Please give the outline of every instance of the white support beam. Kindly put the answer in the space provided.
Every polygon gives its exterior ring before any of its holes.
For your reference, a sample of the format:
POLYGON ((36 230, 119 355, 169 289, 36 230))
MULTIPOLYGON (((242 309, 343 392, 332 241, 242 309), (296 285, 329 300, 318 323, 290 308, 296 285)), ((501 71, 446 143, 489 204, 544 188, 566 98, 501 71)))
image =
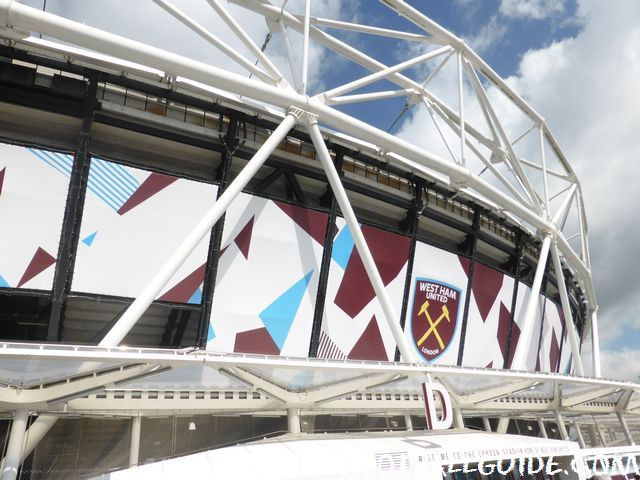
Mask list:
POLYGON ((466 137, 465 130, 465 122, 464 100, 463 63, 464 61, 462 52, 458 51, 457 56, 458 96, 459 115, 460 143, 460 163, 463 167, 466 166, 465 147, 465 141, 466 137))
POLYGON ((580 354, 580 349, 578 336, 571 312, 570 304, 560 257, 556 243, 554 242, 551 247, 551 253, 559 291, 564 319, 571 350, 576 373, 581 376, 584 376, 584 371, 580 354))
POLYGON ((287 408, 287 414, 288 432, 291 434, 297 434, 301 433, 300 410, 299 408, 287 408))
POLYGON ((591 316, 591 325, 592 347, 592 360, 593 376, 597 378, 601 378, 601 370, 600 349, 599 334, 597 316, 597 309, 594 309, 591 316))
POLYGON ((12 388, 0 389, 0 402, 16 405, 32 406, 32 409, 43 407, 47 403, 59 403, 78 396, 86 395, 90 391, 98 390, 109 384, 122 383, 145 374, 152 374, 160 368, 156 365, 148 365, 144 364, 127 368, 121 367, 109 372, 94 373, 78 380, 71 379, 65 382, 56 384, 48 387, 28 389, 18 389, 12 388))
POLYGON ((565 395, 561 400, 561 404, 563 408, 573 407, 599 398, 613 393, 620 389, 612 387, 596 387, 598 388, 589 389, 570 395, 565 395))
POLYGON ((499 418, 498 424, 496 430, 497 433, 501 433, 502 434, 507 433, 508 428, 510 420, 509 416, 504 416, 499 418))
POLYGON ((429 114, 444 144, 452 159, 456 163, 460 163, 452 148, 447 139, 441 127, 434 111, 433 105, 427 98, 423 98, 423 102, 426 107, 429 114))
POLYGON ((394 309, 373 257, 360 228, 359 224, 323 138, 317 123, 313 119, 306 124, 313 143, 337 202, 344 217, 370 281, 382 308, 385 318, 404 361, 411 363, 416 362, 414 353, 408 342, 400 325, 398 314, 394 309))
POLYGON ((616 414, 617 416, 624 433, 626 439, 630 446, 631 445, 636 445, 630 430, 627 422, 624 416, 623 412, 617 412, 616 414))
POLYGON ((277 24, 283 37, 286 49, 288 62, 292 76, 293 83, 297 90, 300 86, 297 74, 291 44, 285 25, 283 21, 282 16, 279 16, 277 20, 277 24))
POLYGON ((413 431, 413 425, 411 415, 410 413, 404 413, 404 418, 407 432, 408 431, 413 431))
POLYGON ((131 418, 130 450, 129 453, 129 467, 133 467, 138 465, 139 461, 139 455, 141 432, 141 416, 135 416, 131 418))
POLYGON ((303 31, 303 46, 302 65, 302 69, 300 89, 300 93, 303 95, 307 95, 309 54, 309 39, 310 17, 310 0, 305 0, 304 30, 303 31))
POLYGON ((540 291, 552 239, 548 233, 544 238, 540 251, 533 283, 531 289, 526 306, 524 310, 521 332, 513 359, 512 368, 518 370, 527 370, 526 360, 533 336, 533 331, 538 308, 540 291))
MULTIPOLYGON (((425 35, 411 33, 395 30, 359 24, 311 16, 311 24, 315 26, 321 26, 362 33, 379 36, 426 43, 433 43, 432 37, 425 35)), ((300 22, 304 21, 304 17, 300 15, 293 15, 300 22)))
POLYGON ((412 95, 416 92, 410 89, 402 89, 400 90, 384 91, 360 94, 340 96, 327 99, 327 105, 341 105, 376 100, 380 100, 412 95))
POLYGON ((485 431, 490 432, 492 431, 490 423, 489 418, 485 416, 482 417, 483 424, 485 431))
POLYGON ((211 208, 154 277, 111 329, 99 344, 101 346, 116 346, 121 342, 149 306, 157 297, 170 279, 176 272, 193 250, 226 211, 230 204, 245 187, 297 122, 296 114, 290 112, 259 149, 243 169, 229 185, 211 208))
POLYGON ((539 131, 539 142, 541 165, 542 169, 543 183, 543 199, 544 211, 547 216, 550 216, 549 200, 548 179, 548 174, 546 164, 545 143, 544 130, 544 126, 540 124, 539 131))
POLYGON ((246 32, 240 25, 228 12, 221 3, 221 0, 206 0, 209 4, 243 43, 256 57, 258 61, 266 70, 273 79, 276 79, 277 83, 285 86, 289 86, 283 76, 277 68, 258 46, 257 46, 246 32))
POLYGON ((556 410, 555 413, 556 422, 558 427, 558 430, 560 434, 561 440, 569 440, 569 437, 568 432, 565 425, 563 416, 560 412, 556 410))
POLYGON ((29 428, 26 443, 21 456, 20 463, 24 462, 26 458, 40 442, 51 428, 56 422, 58 418, 57 416, 47 415, 40 415, 34 423, 29 428))
POLYGON ((539 430, 541 434, 542 438, 548 439, 548 434, 547 432, 545 423, 543 419, 542 418, 538 418, 537 422, 538 424, 539 430))
POLYGON ((25 440, 25 436, 29 415, 29 410, 23 409, 14 411, 14 412, 5 455, 4 462, 2 467, 1 480, 15 480, 21 463, 21 458, 25 440))
POLYGON ((488 401, 500 398, 513 393, 525 390, 539 383, 539 382, 528 380, 517 380, 519 381, 509 382, 503 385, 492 386, 485 389, 460 396, 459 403, 467 407, 478 405, 488 401))
POLYGON ((577 188, 577 184, 572 184, 569 188, 568 192, 561 203, 553 217, 554 224, 559 225, 563 225, 569 210, 575 193, 577 188))
POLYGON ((586 448, 586 444, 579 424, 577 420, 578 419, 574 419, 573 424, 574 429, 575 429, 578 442, 581 449, 582 449, 586 448))
POLYGON ((166 0, 152 0, 158 5, 186 26, 220 51, 252 74, 259 78, 263 81, 273 85, 277 85, 277 78, 273 78, 250 62, 243 56, 221 39, 212 33, 172 4, 166 0))
POLYGON ((366 86, 383 79, 387 79, 394 74, 401 71, 449 52, 453 49, 450 47, 441 47, 441 48, 431 51, 419 56, 393 66, 388 67, 356 80, 327 91, 319 95, 320 97, 329 98, 337 97, 345 94, 349 92, 366 86))
POLYGON ((453 407, 454 420, 453 425, 455 429, 465 429, 464 420, 461 409, 457 407, 453 407))

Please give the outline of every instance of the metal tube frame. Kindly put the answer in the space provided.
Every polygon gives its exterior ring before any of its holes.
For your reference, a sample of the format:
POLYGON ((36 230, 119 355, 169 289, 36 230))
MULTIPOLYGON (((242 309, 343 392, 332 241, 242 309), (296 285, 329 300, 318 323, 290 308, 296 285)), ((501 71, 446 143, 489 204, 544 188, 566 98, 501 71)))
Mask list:
POLYGON ((21 458, 23 450, 27 425, 29 417, 29 411, 25 409, 14 411, 12 423, 0 478, 3 480, 15 480, 21 463, 21 458))

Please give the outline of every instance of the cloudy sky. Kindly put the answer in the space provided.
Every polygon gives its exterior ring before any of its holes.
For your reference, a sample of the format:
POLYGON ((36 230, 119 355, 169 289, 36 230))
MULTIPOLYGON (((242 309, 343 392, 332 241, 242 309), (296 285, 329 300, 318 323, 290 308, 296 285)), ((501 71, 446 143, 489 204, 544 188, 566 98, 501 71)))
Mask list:
MULTIPOLYGON (((640 374, 640 323, 638 302, 640 287, 634 270, 640 266, 636 253, 640 235, 640 227, 635 214, 640 205, 640 168, 634 166, 640 159, 640 2, 635 0, 453 0, 411 0, 411 4, 470 44, 517 92, 545 118, 582 183, 588 215, 593 276, 600 306, 599 317, 604 377, 637 379, 640 374)), ((187 32, 150 0, 131 2, 127 0, 47 0, 47 10, 121 34, 127 35, 188 56, 239 70, 230 62, 191 32, 187 32)), ((312 0, 312 14, 418 32, 415 28, 374 0, 312 0)), ((345 110, 379 127, 419 143, 427 141, 422 129, 426 113, 411 109, 395 123, 405 100, 393 100, 385 104, 349 106, 345 110)), ((312 91, 319 91, 364 74, 360 68, 329 54, 320 47, 313 47, 310 80, 312 91)), ((405 43, 344 33, 337 36, 390 65, 409 58, 418 52, 405 43)), ((173 0, 175 4, 222 38, 230 38, 230 32, 214 16, 204 0, 173 0)), ((268 30, 263 19, 231 6, 257 43, 263 44, 268 30)), ((278 67, 294 82, 286 58, 286 46, 281 35, 274 35, 267 49, 278 67)), ((300 58, 300 38, 292 33, 291 42, 294 57, 300 58)), ((302 13, 303 1, 289 0, 286 8, 302 13)), ((433 85, 445 97, 453 92, 446 81, 439 85, 433 85)), ((24 0, 40 9, 44 0, 24 0)), ((235 42, 240 53, 247 53, 235 42)))
POLYGON ((582 183, 590 228, 590 247, 594 280, 600 306, 599 315, 603 370, 603 376, 637 379, 640 374, 640 323, 638 302, 640 291, 636 270, 640 265, 637 251, 640 240, 640 229, 636 214, 640 204, 640 193, 637 187, 640 176, 640 82, 640 3, 636 0, 618 0, 614 2, 599 0, 516 0, 484 1, 458 0, 445 6, 440 2, 425 2, 425 12, 448 29, 465 38, 547 121, 582 183))

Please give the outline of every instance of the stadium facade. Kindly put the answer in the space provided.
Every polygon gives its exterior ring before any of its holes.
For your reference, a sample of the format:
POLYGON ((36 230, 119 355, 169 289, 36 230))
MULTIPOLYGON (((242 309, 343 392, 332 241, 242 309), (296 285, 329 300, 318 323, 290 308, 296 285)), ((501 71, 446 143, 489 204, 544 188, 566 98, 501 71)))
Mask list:
POLYGON ((214 67, 7 0, 0 3, 0 217, 3 225, 0 288, 4 478, 83 478, 144 463, 155 471, 131 470, 131 478, 154 477, 229 460, 229 474, 262 458, 245 476, 273 470, 270 479, 337 475, 319 462, 289 473, 277 447, 306 445, 334 460, 350 441, 376 442, 354 472, 373 458, 373 471, 421 475, 441 464, 414 465, 408 457, 384 457, 387 446, 403 440, 430 442, 451 453, 493 445, 450 464, 514 456, 507 447, 523 444, 519 454, 590 459, 599 454, 635 459, 640 401, 637 384, 600 379, 596 300, 591 280, 586 219, 579 182, 543 119, 507 86, 466 44, 401 1, 382 2, 409 21, 406 32, 312 17, 308 8, 297 16, 269 3, 233 1, 263 18, 288 49, 292 71, 298 68, 287 36, 301 38, 301 71, 289 81, 230 13, 236 11, 216 0, 207 2, 251 55, 243 56, 167 1, 155 2, 239 64, 249 75, 214 67), (424 109, 448 159, 371 125, 343 106, 400 98, 406 109, 424 109), (369 73, 310 96, 307 90, 309 41, 365 68, 369 73), (327 32, 332 28, 422 45, 419 55, 389 67, 327 32), (432 403, 440 418, 454 420, 446 436, 433 432, 438 422, 424 413, 433 385, 443 386, 445 394, 432 403), (450 67, 457 93, 452 106, 429 88, 450 67), (524 130, 515 135, 502 120, 512 108, 524 119, 524 130), (245 458, 221 447, 284 433, 275 440, 246 444, 245 458), (589 341, 594 377, 585 377, 579 351, 589 341), (333 432, 334 451, 315 435, 333 432))

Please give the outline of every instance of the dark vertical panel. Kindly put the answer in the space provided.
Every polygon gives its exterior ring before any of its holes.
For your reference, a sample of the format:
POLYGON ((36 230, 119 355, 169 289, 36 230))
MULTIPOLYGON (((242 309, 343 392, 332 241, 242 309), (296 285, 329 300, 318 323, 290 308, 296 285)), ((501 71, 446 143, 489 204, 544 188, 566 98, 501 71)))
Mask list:
MULTIPOLYGON (((422 180, 418 178, 414 184, 414 195, 412 208, 409 210, 401 228, 410 234, 411 238, 404 287, 400 318, 400 327, 404 331, 408 306, 408 301, 411 289, 411 281, 415 256, 417 237, 418 224, 420 215, 423 207, 422 200, 423 185, 422 180)), ((400 358, 400 351, 396 345, 394 360, 399 362, 400 358)))
POLYGON ((89 87, 85 93, 83 116, 79 139, 79 144, 76 152, 70 177, 69 187, 65 209, 54 277, 52 297, 52 305, 47 334, 47 340, 51 342, 59 341, 61 334, 67 297, 71 286, 78 244, 90 165, 90 152, 91 130, 93 122, 94 113, 97 107, 97 94, 98 78, 96 73, 89 74, 89 87))
POLYGON ((460 334, 460 345, 458 353, 457 364, 458 366, 462 365, 466 336, 469 307, 471 299, 473 277, 477 250, 477 241, 479 236, 481 212, 479 209, 475 209, 474 212, 470 245, 471 253, 468 276, 468 283, 466 291, 465 303, 463 313, 463 317, 460 334))
MULTIPOLYGON (((226 215, 223 214, 213 227, 211 232, 203 288, 203 303, 200 314, 197 339, 196 344, 197 348, 206 348, 209 321, 211 313, 219 260, 219 254, 221 245, 225 219, 226 215)), ((222 155, 222 161, 217 172, 218 174, 219 186, 216 198, 216 202, 225 190, 230 180, 231 165, 235 151, 241 145, 237 137, 239 122, 235 116, 230 119, 228 130, 226 135, 220 137, 226 149, 222 155)), ((222 117, 220 120, 222 125, 222 117)))
POLYGON ((516 251, 515 278, 511 306, 511 316, 507 338, 507 342, 505 350, 505 356, 503 366, 504 370, 509 368, 509 362, 511 347, 511 339, 513 328, 515 321, 515 312, 519 286, 521 275, 522 260, 523 260, 525 249, 525 243, 522 235, 518 235, 518 241, 516 251))
MULTIPOLYGON (((309 348, 309 357, 316 357, 317 353, 326 298, 326 294, 333 246, 334 229, 338 207, 335 197, 329 185, 327 185, 327 191, 325 195, 329 203, 329 218, 328 218, 319 278, 310 343, 309 348)), ((344 154, 341 150, 336 150, 335 166, 341 177, 344 154)))
MULTIPOLYGON (((545 300, 542 307, 542 311, 538 312, 541 317, 541 322, 539 334, 537 350, 536 359, 536 363, 540 362, 539 356, 540 354, 543 335, 543 329, 545 321, 546 309, 548 294, 547 290, 548 286, 550 266, 550 254, 547 258, 547 261, 545 265, 545 271, 542 282, 541 289, 543 293, 545 300)), ((542 370, 542 366, 540 364, 540 370, 542 370)))

